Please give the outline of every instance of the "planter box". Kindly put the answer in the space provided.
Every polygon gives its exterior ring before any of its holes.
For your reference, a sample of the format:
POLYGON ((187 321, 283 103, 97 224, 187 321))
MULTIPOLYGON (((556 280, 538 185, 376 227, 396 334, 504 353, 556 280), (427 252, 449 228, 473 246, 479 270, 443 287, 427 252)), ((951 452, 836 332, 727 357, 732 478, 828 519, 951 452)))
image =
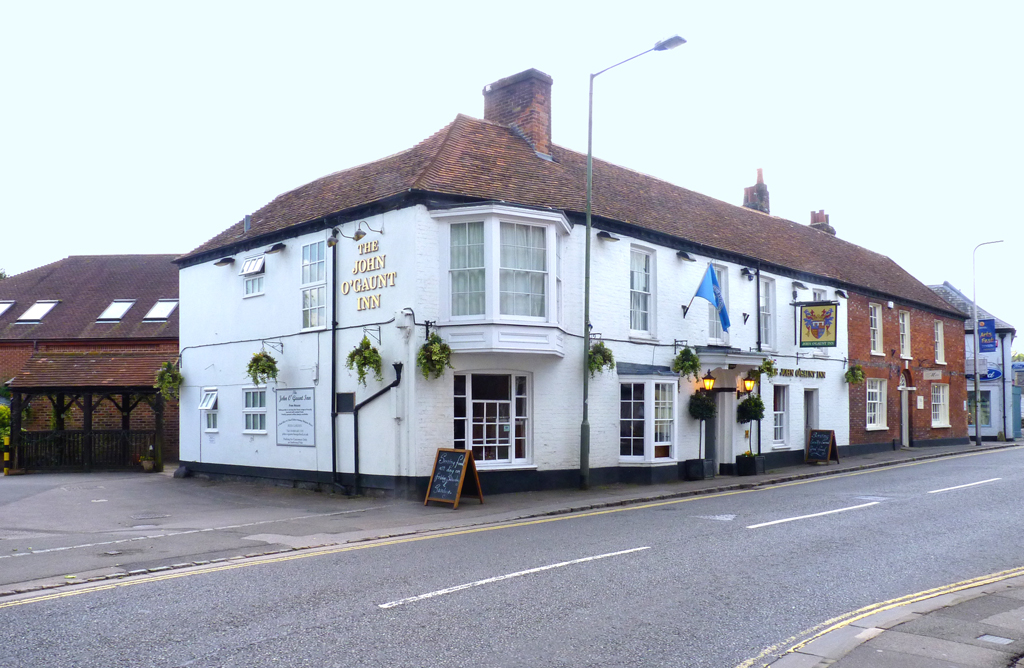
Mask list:
POLYGON ((736 466, 736 474, 740 476, 745 476, 765 474, 765 457, 762 455, 749 457, 745 456, 737 456, 735 460, 736 466))
POLYGON ((712 460, 692 459, 681 463, 681 477, 686 480, 694 480, 713 479, 715 474, 714 469, 714 463, 712 460))

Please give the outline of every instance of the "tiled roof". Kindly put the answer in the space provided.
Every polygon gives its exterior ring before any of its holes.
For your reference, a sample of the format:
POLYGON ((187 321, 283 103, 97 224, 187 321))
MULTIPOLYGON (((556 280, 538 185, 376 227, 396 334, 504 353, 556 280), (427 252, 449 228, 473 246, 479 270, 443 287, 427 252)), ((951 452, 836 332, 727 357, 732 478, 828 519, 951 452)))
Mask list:
MULTIPOLYGON (((974 332, 973 321, 973 301, 947 281, 940 285, 933 285, 928 287, 934 292, 965 315, 965 332, 974 332)), ((979 319, 986 319, 990 318, 995 320, 995 329, 1016 332, 1015 328, 1010 324, 1003 321, 986 310, 979 305, 977 309, 979 319)))
POLYGON ((0 340, 131 339, 178 339, 178 309, 165 321, 143 322, 143 318, 158 299, 178 299, 178 267, 173 263, 174 255, 95 255, 91 256, 74 256, 0 280, 0 301, 14 300, 15 304, 0 315, 0 340), (16 323, 18 317, 38 300, 59 300, 58 304, 37 324, 16 323), (134 299, 135 303, 118 323, 96 323, 97 318, 116 299, 134 299))
POLYGON ((155 377, 161 365, 165 362, 174 360, 175 355, 166 353, 121 353, 80 352, 76 353, 36 353, 7 385, 14 389, 57 388, 149 388, 154 386, 155 377))
MULTIPOLYGON (((244 233, 241 221, 180 259, 184 259, 408 191, 421 191, 579 212, 585 211, 585 155, 553 145, 551 161, 539 157, 525 140, 508 127, 460 115, 451 124, 413 148, 381 160, 333 174, 281 195, 253 214, 251 231, 244 233)), ((889 258, 810 227, 731 204, 595 159, 593 215, 677 237, 694 243, 834 280, 948 312, 950 306, 889 258)))

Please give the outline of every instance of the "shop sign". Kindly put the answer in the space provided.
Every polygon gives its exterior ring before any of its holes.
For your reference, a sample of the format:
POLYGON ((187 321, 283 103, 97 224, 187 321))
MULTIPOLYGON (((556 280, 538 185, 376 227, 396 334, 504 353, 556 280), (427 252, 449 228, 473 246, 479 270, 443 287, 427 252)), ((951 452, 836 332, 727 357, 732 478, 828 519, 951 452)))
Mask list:
POLYGON ((777 376, 784 377, 815 378, 826 378, 826 371, 816 371, 801 369, 792 369, 780 368, 777 376))
MULTIPOLYGON (((996 380, 1002 377, 1002 373, 999 369, 990 367, 985 374, 979 374, 979 380, 986 381, 996 380)), ((968 378, 973 378, 974 374, 969 372, 964 375, 968 378)))
POLYGON ((277 444, 287 446, 315 446, 314 388, 295 388, 276 392, 276 402, 277 444))
POLYGON ((837 317, 836 304, 832 302, 822 302, 820 303, 807 303, 799 305, 799 314, 800 330, 799 343, 800 347, 836 347, 837 317))
POLYGON ((995 352, 999 349, 995 331, 995 323, 994 319, 978 319, 978 326, 979 348, 981 353, 990 352, 995 352))
MULTIPOLYGON (((386 254, 378 254, 380 249, 378 240, 357 244, 358 252, 362 257, 355 262, 351 273, 357 277, 339 282, 339 288, 342 295, 346 296, 352 293, 370 293, 395 286, 396 272, 385 272, 386 266, 386 254)), ((381 304, 381 295, 379 291, 374 294, 356 294, 356 311, 380 308, 381 304)))

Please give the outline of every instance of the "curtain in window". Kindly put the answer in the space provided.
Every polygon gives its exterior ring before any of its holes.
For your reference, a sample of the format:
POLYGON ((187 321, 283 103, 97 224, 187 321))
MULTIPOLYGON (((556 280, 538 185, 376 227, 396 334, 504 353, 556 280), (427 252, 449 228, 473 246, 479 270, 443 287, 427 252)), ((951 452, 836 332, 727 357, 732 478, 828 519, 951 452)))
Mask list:
POLYGON ((482 222, 453 224, 450 228, 452 315, 480 315, 485 313, 484 227, 482 222))
POLYGON ((630 309, 630 329, 640 331, 649 331, 650 295, 650 254, 638 251, 632 251, 631 256, 630 283, 630 296, 631 300, 630 309))
POLYGON ((500 314, 511 315, 545 317, 546 255, 545 229, 541 227, 509 223, 500 223, 500 314))

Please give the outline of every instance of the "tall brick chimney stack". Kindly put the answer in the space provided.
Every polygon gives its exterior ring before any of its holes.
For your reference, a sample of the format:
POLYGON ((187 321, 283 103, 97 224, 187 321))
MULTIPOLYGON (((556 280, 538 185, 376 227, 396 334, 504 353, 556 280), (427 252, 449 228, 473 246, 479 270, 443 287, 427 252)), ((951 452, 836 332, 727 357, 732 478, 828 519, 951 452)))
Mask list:
POLYGON ((822 210, 811 212, 811 222, 810 227, 829 234, 836 237, 836 231, 829 223, 829 216, 822 210))
POLYGON ((748 187, 744 189, 744 202, 742 206, 766 213, 770 213, 769 197, 768 189, 763 180, 762 168, 757 168, 757 182, 755 186, 748 187))
POLYGON ((537 153, 546 156, 551 156, 551 88, 553 80, 550 76, 533 68, 499 80, 484 87, 483 92, 485 98, 484 119, 511 127, 528 141, 537 153))

